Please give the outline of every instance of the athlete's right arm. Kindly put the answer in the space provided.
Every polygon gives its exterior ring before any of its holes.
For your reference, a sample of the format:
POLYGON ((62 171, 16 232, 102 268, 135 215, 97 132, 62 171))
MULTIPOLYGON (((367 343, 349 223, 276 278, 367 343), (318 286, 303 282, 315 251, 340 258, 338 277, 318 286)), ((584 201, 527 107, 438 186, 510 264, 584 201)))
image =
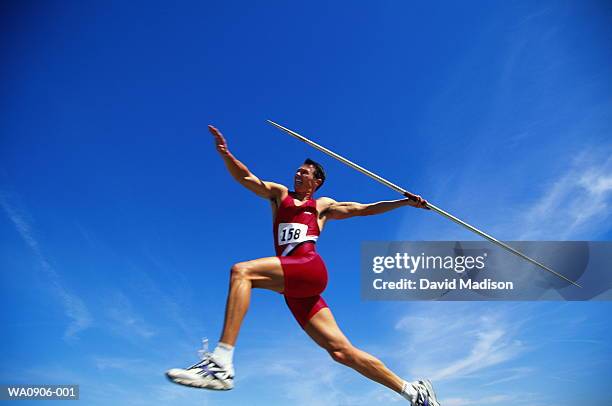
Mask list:
POLYGON ((268 199, 273 199, 278 202, 282 198, 284 193, 287 193, 287 188, 283 185, 272 182, 262 181, 256 176, 240 161, 233 156, 229 151, 227 147, 227 142, 219 130, 213 126, 209 124, 208 129, 214 137, 217 150, 222 158, 228 170, 232 176, 237 181, 243 186, 252 191, 259 196, 268 199))

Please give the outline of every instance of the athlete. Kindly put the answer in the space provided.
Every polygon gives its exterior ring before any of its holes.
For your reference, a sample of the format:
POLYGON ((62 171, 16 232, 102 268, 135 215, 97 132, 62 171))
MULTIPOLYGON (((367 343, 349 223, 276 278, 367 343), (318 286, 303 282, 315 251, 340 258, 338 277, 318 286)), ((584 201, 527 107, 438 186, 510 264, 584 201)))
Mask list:
POLYGON ((404 206, 426 208, 427 202, 418 195, 411 195, 412 199, 405 199, 364 204, 352 202, 339 202, 327 197, 313 198, 315 191, 321 187, 325 180, 325 173, 320 164, 308 159, 295 172, 293 191, 278 183, 262 181, 229 152, 225 138, 218 129, 209 125, 209 130, 214 137, 216 148, 233 178, 257 195, 270 201, 274 220, 274 239, 276 256, 268 257, 237 263, 232 266, 222 334, 217 346, 212 353, 204 353, 201 361, 185 369, 171 369, 166 372, 167 377, 175 383, 192 387, 219 390, 228 390, 234 387, 233 353, 240 327, 249 306, 251 290, 257 288, 272 290, 284 295, 286 303, 299 324, 310 337, 330 354, 333 360, 352 368, 366 377, 395 391, 408 400, 414 406, 439 406, 430 380, 407 382, 388 369, 379 359, 353 346, 339 328, 328 306, 321 296, 327 284, 327 272, 324 262, 315 249, 316 242, 327 221, 353 217, 380 214, 404 206))

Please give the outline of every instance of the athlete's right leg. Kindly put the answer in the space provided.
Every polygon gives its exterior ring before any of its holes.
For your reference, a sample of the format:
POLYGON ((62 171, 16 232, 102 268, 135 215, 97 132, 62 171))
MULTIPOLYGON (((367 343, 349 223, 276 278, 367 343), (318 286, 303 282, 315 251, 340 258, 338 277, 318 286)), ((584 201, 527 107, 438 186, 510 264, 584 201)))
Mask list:
POLYGON ((284 276, 280 261, 278 257, 267 257, 234 264, 231 268, 229 291, 226 304, 224 323, 223 330, 219 341, 231 346, 235 345, 240 328, 249 306, 251 293, 251 288, 261 288, 271 290, 282 293, 284 289, 284 276))

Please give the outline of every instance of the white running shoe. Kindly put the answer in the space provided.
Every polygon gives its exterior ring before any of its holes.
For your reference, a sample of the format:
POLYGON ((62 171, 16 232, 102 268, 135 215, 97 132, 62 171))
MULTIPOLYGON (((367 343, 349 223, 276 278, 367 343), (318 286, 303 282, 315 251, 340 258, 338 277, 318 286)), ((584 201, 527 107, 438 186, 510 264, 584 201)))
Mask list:
POLYGON ((414 406, 441 406, 437 399, 436 395, 430 380, 422 380, 411 383, 417 392, 417 398, 413 405, 414 406))
POLYGON ((207 339, 204 342, 204 350, 198 351, 201 358, 201 361, 185 369, 175 368, 166 371, 166 375, 169 380, 177 384, 198 388, 214 390, 229 390, 233 389, 233 382, 234 378, 233 371, 228 371, 212 357, 214 355, 207 351, 207 339))

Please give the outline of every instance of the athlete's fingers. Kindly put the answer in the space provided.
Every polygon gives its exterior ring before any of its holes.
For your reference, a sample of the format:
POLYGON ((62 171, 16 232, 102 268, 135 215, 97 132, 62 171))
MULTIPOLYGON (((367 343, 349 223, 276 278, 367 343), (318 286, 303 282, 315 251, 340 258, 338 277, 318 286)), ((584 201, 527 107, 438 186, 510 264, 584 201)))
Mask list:
POLYGON ((421 198, 422 202, 421 203, 421 208, 428 210, 432 210, 428 207, 428 201, 424 199, 421 198))
POLYGON ((217 149, 220 152, 225 152, 227 149, 227 143, 221 132, 215 127, 211 125, 208 126, 210 133, 215 137, 215 141, 217 149))
POLYGON ((225 142, 225 140, 221 132, 215 127, 211 125, 208 125, 209 130, 214 137, 218 140, 223 140, 221 141, 225 142))
POLYGON ((225 145, 226 143, 225 138, 219 133, 218 133, 214 135, 216 140, 217 144, 221 144, 225 145))
POLYGON ((415 199, 417 204, 417 207, 427 209, 427 201, 424 199, 419 195, 415 195, 415 199))
POLYGON ((219 130, 215 127, 212 125, 208 125, 208 128, 210 132, 214 135, 218 134, 219 132, 219 130))

